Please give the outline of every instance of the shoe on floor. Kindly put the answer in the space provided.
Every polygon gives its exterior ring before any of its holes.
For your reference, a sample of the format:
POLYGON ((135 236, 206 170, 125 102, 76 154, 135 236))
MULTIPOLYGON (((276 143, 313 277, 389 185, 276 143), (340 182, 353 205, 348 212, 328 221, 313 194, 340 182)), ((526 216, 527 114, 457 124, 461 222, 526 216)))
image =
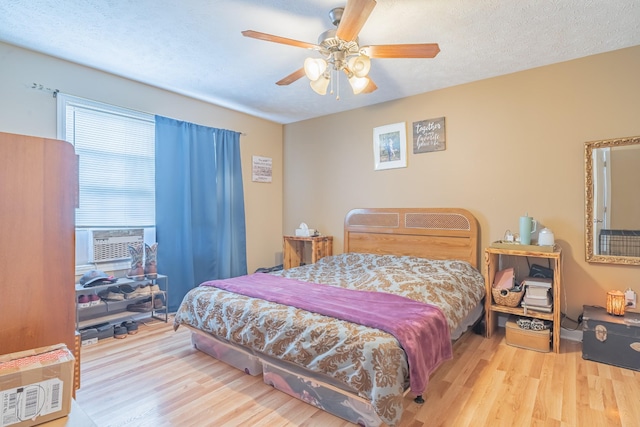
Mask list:
POLYGON ((127 334, 128 334, 127 329, 127 328, 121 325, 118 325, 114 326, 114 338, 121 339, 126 338, 127 334))
POLYGON ((138 331, 138 323, 135 321, 127 321, 122 323, 122 326, 126 328, 129 335, 133 335, 137 333, 138 331))

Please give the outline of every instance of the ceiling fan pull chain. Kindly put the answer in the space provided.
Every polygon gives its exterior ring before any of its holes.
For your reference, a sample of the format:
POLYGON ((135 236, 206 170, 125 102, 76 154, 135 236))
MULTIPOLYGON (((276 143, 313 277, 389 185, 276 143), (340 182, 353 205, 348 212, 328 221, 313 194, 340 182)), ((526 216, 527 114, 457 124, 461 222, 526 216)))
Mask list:
POLYGON ((330 69, 328 74, 329 76, 331 88, 330 90, 330 94, 333 95, 334 93, 334 86, 335 82, 333 76, 333 71, 334 70, 330 69))

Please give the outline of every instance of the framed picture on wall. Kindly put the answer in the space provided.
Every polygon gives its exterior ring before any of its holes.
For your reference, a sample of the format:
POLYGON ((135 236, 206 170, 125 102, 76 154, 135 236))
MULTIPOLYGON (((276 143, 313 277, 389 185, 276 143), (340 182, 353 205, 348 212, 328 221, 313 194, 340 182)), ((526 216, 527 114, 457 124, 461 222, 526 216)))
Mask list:
POLYGON ((414 122, 412 127, 413 129, 413 152, 414 154, 438 151, 442 151, 446 149, 445 130, 445 117, 439 117, 441 118, 430 119, 414 122))
POLYGON ((374 163, 375 170, 381 170, 405 167, 407 166, 407 153, 406 126, 405 122, 402 122, 378 127, 374 128, 373 137, 374 163))

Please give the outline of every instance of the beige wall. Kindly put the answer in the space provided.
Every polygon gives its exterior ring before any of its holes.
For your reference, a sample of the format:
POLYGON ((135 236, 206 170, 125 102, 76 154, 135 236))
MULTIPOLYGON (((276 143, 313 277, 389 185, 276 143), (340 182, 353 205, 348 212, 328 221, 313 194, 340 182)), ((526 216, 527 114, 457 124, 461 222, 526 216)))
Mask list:
MULTIPOLYGON (((0 43, 0 131, 52 138, 56 138, 56 102, 51 93, 30 89, 33 82, 70 94, 133 109, 208 126, 234 130, 245 133, 241 138, 241 148, 246 214, 248 268, 250 272, 261 266, 272 266, 279 260, 282 244, 282 151, 283 129, 282 125, 260 119, 102 72, 5 44, 0 43), (251 181, 251 163, 253 154, 273 158, 273 183, 255 183, 251 181)), ((0 159, 3 163, 11 159, 0 159)))
POLYGON ((479 220, 483 248, 504 235, 505 230, 517 231, 518 217, 528 212, 544 226, 552 229, 564 255, 564 290, 563 311, 575 319, 585 304, 604 305, 607 290, 632 288, 640 294, 640 267, 588 264, 584 260, 584 142, 608 138, 640 135, 638 100, 640 96, 640 50, 639 46, 618 51, 517 73, 411 97, 349 112, 286 125, 284 132, 284 231, 291 234, 302 220, 326 234, 334 236, 334 253, 342 253, 344 216, 350 209, 361 207, 462 207, 470 210, 479 220), (446 151, 414 154, 409 144, 408 168, 379 171, 373 169, 372 131, 374 127, 406 121, 408 141, 412 142, 411 126, 413 122, 442 116, 446 117, 446 151))
POLYGON ((635 77, 640 66, 640 46, 460 86, 334 115, 283 126, 250 116, 9 45, 0 42, 0 131, 48 137, 56 137, 56 106, 51 94, 29 88, 35 82, 74 95, 200 124, 245 132, 241 139, 247 220, 248 270, 281 262, 282 233, 290 234, 302 220, 334 238, 334 252, 342 252, 344 215, 354 207, 452 206, 468 208, 479 220, 483 248, 501 237, 506 229, 516 230, 518 217, 527 212, 553 231, 563 250, 567 314, 576 318, 583 304, 604 304, 606 290, 631 287, 640 294, 639 267, 590 264, 584 263, 584 175, 583 142, 640 134, 637 101, 640 97, 640 80, 635 77), (380 171, 373 171, 372 128, 390 123, 407 122, 408 142, 412 143, 411 124, 416 121, 446 116, 446 151, 413 155, 409 145, 408 168, 380 171), (251 183, 251 158, 254 154, 273 158, 273 184, 251 183))

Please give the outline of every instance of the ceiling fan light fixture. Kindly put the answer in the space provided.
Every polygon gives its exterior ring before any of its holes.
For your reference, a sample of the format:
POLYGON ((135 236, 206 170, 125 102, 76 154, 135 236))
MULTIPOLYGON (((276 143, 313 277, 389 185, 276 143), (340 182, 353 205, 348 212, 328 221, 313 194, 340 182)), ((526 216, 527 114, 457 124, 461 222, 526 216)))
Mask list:
POLYGON ((365 77, 369 73, 371 66, 371 62, 369 57, 365 55, 352 56, 348 61, 348 65, 349 69, 355 76, 360 77, 365 77))
POLYGON ((367 77, 359 77, 354 74, 348 78, 348 80, 351 86, 353 91, 356 95, 361 93, 369 84, 371 80, 367 77))
POLYGON ((243 36, 315 51, 324 59, 314 58, 306 58, 303 66, 284 78, 275 83, 280 86, 286 86, 298 80, 304 75, 308 77, 315 92, 324 95, 330 83, 332 94, 335 86, 339 100, 339 77, 344 71, 355 94, 370 93, 377 90, 377 85, 368 76, 371 66, 370 58, 433 58, 441 51, 437 43, 391 44, 360 46, 359 34, 376 5, 376 0, 346 0, 346 6, 332 9, 329 15, 335 27, 320 34, 317 44, 310 43, 252 30, 241 31, 243 36))
POLYGON ((311 87, 314 91, 315 92, 320 95, 325 95, 330 82, 330 80, 327 76, 323 75, 322 76, 315 80, 310 81, 310 85, 311 87))
POLYGON ((320 79, 327 67, 327 63, 324 59, 318 58, 307 58, 304 62, 304 71, 306 76, 313 82, 314 82, 320 79))

